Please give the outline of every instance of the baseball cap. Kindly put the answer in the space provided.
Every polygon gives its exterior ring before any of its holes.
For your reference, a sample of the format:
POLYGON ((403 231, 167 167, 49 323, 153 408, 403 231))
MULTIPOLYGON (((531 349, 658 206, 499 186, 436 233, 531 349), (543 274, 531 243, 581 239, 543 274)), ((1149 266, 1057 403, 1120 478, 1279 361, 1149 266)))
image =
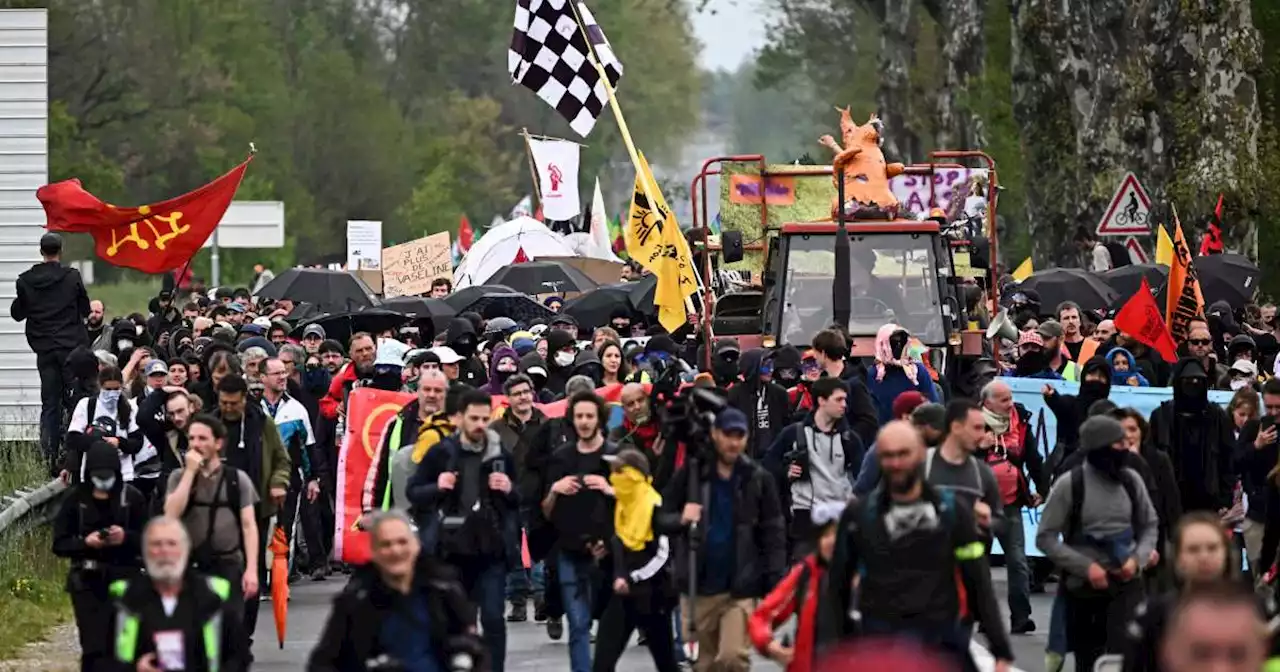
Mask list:
POLYGON ((911 422, 918 426, 928 427, 940 432, 946 432, 946 408, 942 404, 934 403, 928 403, 918 406, 911 414, 911 422))
POLYGON ((1231 364, 1230 369, 1232 373, 1240 373, 1252 376, 1257 376, 1257 367, 1253 362, 1246 359, 1239 359, 1231 364))
POLYGON ((243 324, 239 329, 239 333, 248 333, 257 336, 262 336, 265 332, 265 327, 256 323, 243 324))
POLYGON ((731 352, 737 354, 741 354, 741 349, 736 340, 732 338, 722 338, 716 340, 714 350, 715 355, 727 354, 731 352))
POLYGON ((555 316, 549 323, 551 327, 555 327, 557 325, 571 325, 575 327, 579 326, 577 320, 571 315, 560 313, 555 316))
POLYGON ((273 326, 270 317, 265 316, 261 316, 256 318, 251 323, 264 329, 269 329, 273 326))
POLYGON ((155 375, 168 375, 169 372, 166 364, 163 360, 153 359, 147 364, 145 371, 147 377, 155 375))
POLYGON ((744 433, 748 431, 748 424, 747 419, 744 413, 738 409, 733 407, 726 407, 717 414, 714 427, 723 432, 742 432, 744 433))
POLYGON ((312 324, 305 327, 303 333, 303 337, 304 339, 311 336, 315 336, 323 340, 327 337, 324 328, 318 324, 312 324))
POLYGON ((441 364, 456 364, 464 359, 454 351, 451 347, 445 346, 439 346, 431 349, 438 357, 441 364))
POLYGON ((1037 332, 1043 339, 1061 338, 1064 333, 1061 324, 1054 320, 1047 320, 1039 325, 1037 332))
POLYGON ((1019 347, 1026 345, 1035 345, 1041 347, 1045 346, 1043 339, 1037 331, 1027 331, 1022 333, 1019 339, 1018 344, 1019 347))
POLYGON ((245 313, 245 307, 235 302, 231 302, 233 303, 226 304, 226 308, 232 312, 241 313, 245 313))
POLYGON ((402 367, 405 359, 405 355, 409 350, 409 346, 402 342, 395 339, 385 338, 378 341, 374 366, 387 366, 402 367))
POLYGON ((162 290, 158 293, 157 298, 162 301, 171 301, 173 295, 171 291, 167 290, 162 290))
POLYGON ((613 455, 604 455, 603 460, 614 468, 620 468, 626 466, 633 467, 646 476, 651 476, 647 458, 639 451, 633 448, 626 448, 613 455))

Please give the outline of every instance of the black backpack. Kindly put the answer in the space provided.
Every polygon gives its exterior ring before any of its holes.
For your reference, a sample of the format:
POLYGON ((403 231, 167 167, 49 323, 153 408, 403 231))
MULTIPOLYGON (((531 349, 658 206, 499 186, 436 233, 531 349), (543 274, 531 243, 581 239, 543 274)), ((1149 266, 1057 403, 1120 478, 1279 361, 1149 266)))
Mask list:
MULTIPOLYGON (((444 500, 446 504, 438 509, 440 524, 438 550, 441 556, 447 559, 466 558, 501 558, 503 553, 502 519, 495 500, 483 483, 475 506, 465 511, 459 509, 460 485, 444 500)), ((445 472, 458 472, 457 446, 449 446, 449 455, 445 472)), ((503 471, 504 460, 500 458, 481 465, 488 467, 488 472, 482 471, 480 475, 484 479, 491 473, 503 471)))
MULTIPOLYGON (((1085 494, 1084 471, 1082 463, 1072 467, 1068 472, 1071 476, 1071 489, 1072 501, 1071 508, 1063 536, 1063 540, 1068 543, 1077 538, 1083 532, 1082 513, 1085 494)), ((1141 482, 1141 477, 1135 470, 1131 479, 1126 472, 1132 469, 1126 467, 1121 473, 1121 483, 1131 503, 1130 521, 1136 539, 1140 529, 1138 521, 1138 513, 1139 499, 1134 478, 1141 482)))

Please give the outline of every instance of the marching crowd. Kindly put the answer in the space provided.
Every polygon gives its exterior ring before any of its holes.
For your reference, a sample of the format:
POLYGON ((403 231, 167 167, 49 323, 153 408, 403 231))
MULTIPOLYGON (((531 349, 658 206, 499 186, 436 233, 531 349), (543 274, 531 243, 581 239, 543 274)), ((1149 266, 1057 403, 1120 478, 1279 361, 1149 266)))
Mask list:
POLYGON ((567 637, 571 672, 612 671, 637 631, 658 670, 749 670, 755 652, 795 672, 823 669, 972 669, 969 644, 977 626, 1000 670, 1011 669, 1013 637, 1035 631, 1029 595, 1057 577, 1045 664, 1090 671, 1101 655, 1120 655, 1126 671, 1261 670, 1272 652, 1275 562, 1280 544, 1280 380, 1269 376, 1278 353, 1276 309, 1211 306, 1172 365, 1101 316, 1070 303, 1042 308, 1032 292, 1006 291, 1018 336, 990 343, 1000 357, 980 361, 962 380, 944 381, 901 327, 888 323, 877 334, 873 361, 850 359, 848 335, 830 327, 806 343, 743 351, 732 338, 703 344, 690 327, 670 334, 651 326, 642 346, 629 338, 641 317, 619 309, 607 325, 580 325, 567 314, 523 324, 502 315, 460 314, 434 336, 411 326, 333 340, 319 324, 294 333, 290 301, 256 301, 247 289, 160 293, 150 313, 106 319, 111 307, 89 299, 77 274, 59 263, 61 240, 53 233, 40 242, 45 261, 21 276, 13 309, 40 360, 43 394, 42 443, 52 469, 74 486, 55 519, 53 551, 71 561, 68 580, 86 670, 240 670, 252 665, 252 638, 267 577, 264 548, 277 527, 295 545, 291 581, 350 573, 306 666, 316 670, 504 670, 508 622, 540 621, 553 641, 567 637), (373 562, 353 569, 331 562, 336 470, 351 389, 365 386, 414 394, 383 432, 362 492, 373 562), (719 392, 723 406, 710 418, 707 445, 665 430, 664 409, 649 391, 665 374, 719 392), (1048 436, 1000 375, 1044 380, 1043 397, 1057 419, 1057 436, 1048 436), (1171 386, 1173 396, 1148 417, 1109 401, 1113 386, 1171 386), (997 540, 1008 572, 1008 622, 998 603, 988 559, 997 540), (1024 512, 1042 505, 1036 537, 1025 539, 1024 512), (1208 400, 1213 389, 1235 391, 1226 409, 1208 400), (563 400, 563 415, 548 417, 542 405, 563 400), (1079 383, 1074 395, 1056 390, 1057 379, 1079 383), (1048 561, 1027 559, 1029 540, 1048 561))

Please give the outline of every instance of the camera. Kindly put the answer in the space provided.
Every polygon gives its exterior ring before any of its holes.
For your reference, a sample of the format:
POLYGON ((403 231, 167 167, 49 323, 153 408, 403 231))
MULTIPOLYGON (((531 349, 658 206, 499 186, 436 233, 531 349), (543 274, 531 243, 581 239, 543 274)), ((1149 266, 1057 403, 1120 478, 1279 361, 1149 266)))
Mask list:
POLYGON ((796 480, 805 480, 809 478, 810 461, 807 446, 797 445, 785 453, 783 457, 785 463, 789 466, 799 466, 801 471, 796 480))

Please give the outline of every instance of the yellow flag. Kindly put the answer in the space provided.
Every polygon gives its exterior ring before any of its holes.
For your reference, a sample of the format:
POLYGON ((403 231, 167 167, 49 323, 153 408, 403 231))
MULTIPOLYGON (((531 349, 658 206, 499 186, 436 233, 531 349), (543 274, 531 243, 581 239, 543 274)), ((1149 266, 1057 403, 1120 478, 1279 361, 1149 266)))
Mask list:
POLYGON ((1023 281, 1034 273, 1032 258, 1028 257, 1012 272, 1012 277, 1019 282, 1023 281))
POLYGON ((1157 245, 1155 263, 1161 265, 1172 266, 1174 257, 1174 247, 1173 242, 1166 229, 1163 225, 1157 225, 1157 245))
POLYGON ((668 331, 673 332, 686 322, 685 299, 697 289, 697 283, 688 246, 673 214, 662 194, 643 154, 639 153, 639 164, 625 237, 628 254, 657 277, 654 299, 660 322, 668 331), (655 202, 650 204, 649 194, 655 202))

